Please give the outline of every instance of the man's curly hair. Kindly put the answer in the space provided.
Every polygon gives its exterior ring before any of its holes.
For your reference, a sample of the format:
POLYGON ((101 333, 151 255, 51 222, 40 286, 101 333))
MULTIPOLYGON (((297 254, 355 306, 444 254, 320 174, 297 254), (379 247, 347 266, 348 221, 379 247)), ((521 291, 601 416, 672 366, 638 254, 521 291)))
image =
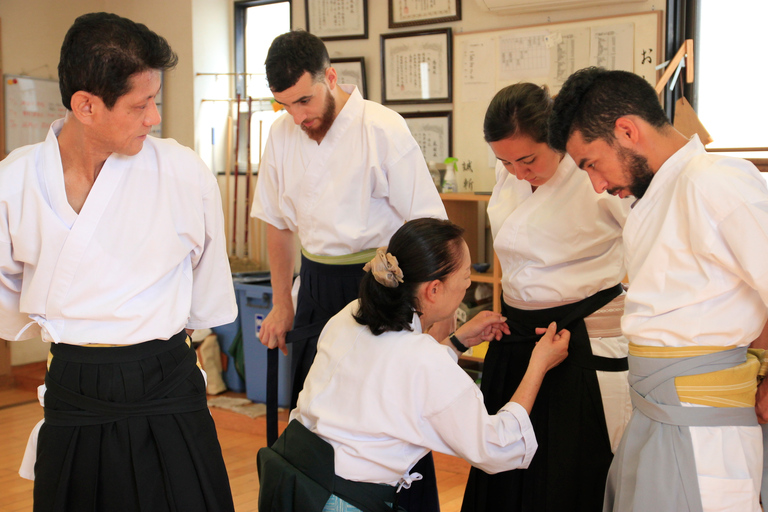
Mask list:
POLYGON ((597 67, 589 67, 577 71, 568 78, 555 99, 549 122, 549 145, 555 149, 564 152, 569 138, 575 131, 579 131, 587 144, 601 138, 612 145, 615 139, 614 130, 616 120, 623 116, 636 115, 659 130, 670 124, 652 85, 640 76, 626 71, 611 71, 597 67))

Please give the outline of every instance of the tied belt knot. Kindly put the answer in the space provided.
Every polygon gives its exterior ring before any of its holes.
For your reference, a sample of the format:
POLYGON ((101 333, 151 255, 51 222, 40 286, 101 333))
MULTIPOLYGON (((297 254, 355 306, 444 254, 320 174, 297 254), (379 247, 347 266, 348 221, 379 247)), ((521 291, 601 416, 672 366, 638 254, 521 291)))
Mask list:
MULTIPOLYGON (((167 376, 137 399, 127 402, 115 402, 82 395, 61 385, 47 374, 45 380, 46 394, 79 410, 57 410, 46 407, 44 413, 46 424, 57 426, 80 426, 106 424, 130 417, 166 414, 179 414, 208 409, 205 394, 187 396, 167 397, 195 371, 199 371, 196 365, 196 352, 190 347, 182 360, 167 376)), ((185 344, 186 333, 182 331, 166 341, 156 341, 123 347, 103 348, 95 348, 66 345, 52 345, 51 352, 54 360, 75 360, 86 363, 91 362, 96 363, 125 361, 149 356, 177 348, 179 343, 185 344), (103 354, 109 354, 111 361, 104 361, 103 354)))
POLYGON ((605 511, 636 510, 635 504, 642 502, 644 510, 701 512, 703 510, 690 427, 737 426, 757 426, 757 420, 754 407, 687 407, 681 403, 675 383, 678 377, 708 374, 729 369, 745 363, 747 347, 738 347, 716 352, 682 357, 678 355, 649 357, 635 354, 631 344, 629 360, 629 385, 634 411, 615 456, 606 484, 605 511), (660 484, 664 486, 665 492, 659 495, 660 484))
POLYGON ((525 310, 512 307, 502 301, 502 314, 506 317, 511 334, 494 343, 534 343, 541 338, 535 332, 535 328, 548 326, 553 321, 557 323, 558 329, 568 329, 571 334, 568 356, 562 364, 568 364, 591 370, 615 372, 628 370, 627 358, 612 358, 593 355, 584 318, 598 311, 623 292, 621 283, 606 289, 575 303, 539 310, 525 310))
POLYGON ((756 426, 757 422, 754 407, 715 408, 695 408, 681 406, 675 383, 676 377, 709 373, 733 367, 744 362, 748 347, 738 347, 724 351, 702 355, 672 359, 660 359, 629 355, 631 369, 629 377, 631 398, 634 407, 651 420, 661 423, 679 426, 756 426))

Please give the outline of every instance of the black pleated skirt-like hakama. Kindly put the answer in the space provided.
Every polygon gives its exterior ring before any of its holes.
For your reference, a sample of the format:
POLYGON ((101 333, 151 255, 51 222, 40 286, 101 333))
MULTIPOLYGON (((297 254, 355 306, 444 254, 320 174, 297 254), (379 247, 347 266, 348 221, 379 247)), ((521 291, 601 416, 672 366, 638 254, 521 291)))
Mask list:
POLYGON ((45 421, 39 433, 35 468, 34 511, 152 511, 234 511, 229 482, 213 420, 207 407, 204 379, 196 364, 195 351, 186 343, 186 335, 183 331, 168 340, 156 340, 124 347, 86 347, 61 344, 51 345, 52 360, 46 376, 45 421))

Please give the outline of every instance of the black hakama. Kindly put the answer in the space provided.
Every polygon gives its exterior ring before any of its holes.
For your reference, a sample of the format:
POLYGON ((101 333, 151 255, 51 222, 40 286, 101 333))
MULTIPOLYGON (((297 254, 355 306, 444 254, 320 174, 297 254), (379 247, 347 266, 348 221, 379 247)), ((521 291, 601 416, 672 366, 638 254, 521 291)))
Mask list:
POLYGON ((54 343, 51 348, 52 360, 46 376, 45 421, 39 432, 35 470, 34 511, 234 511, 227 473, 213 420, 207 407, 204 379, 196 364, 196 353, 186 342, 184 331, 167 340, 158 340, 122 347, 86 347, 54 343))
POLYGON ((309 430, 297 420, 292 420, 275 443, 270 447, 259 449, 257 460, 260 484, 259 501, 259 510, 265 512, 322 512, 332 493, 347 503, 367 512, 392 512, 398 510, 396 488, 392 486, 346 480, 335 475, 334 460, 334 449, 330 444, 309 430))
POLYGON ((529 467, 490 475, 476 468, 471 468, 461 512, 495 512, 502 511, 535 512, 601 512, 607 474, 612 458, 611 449, 596 371, 627 371, 627 358, 612 359, 592 355, 588 333, 583 319, 601 308, 621 293, 621 284, 576 303, 543 310, 522 310, 503 304, 503 311, 512 334, 491 343, 485 358, 481 387, 488 412, 493 415, 510 400, 525 374, 532 351, 539 336, 535 334, 535 327, 545 327, 555 320, 559 330, 565 328, 571 332, 568 358, 545 376, 530 416, 538 443, 538 448, 529 467))
MULTIPOLYGON (((292 381, 291 408, 294 408, 306 377, 317 352, 317 344, 320 333, 327 321, 359 296, 360 284, 364 275, 363 264, 332 265, 315 262, 302 255, 300 275, 300 284, 293 330, 288 333, 287 340, 292 344, 291 377, 292 381)), ((400 490, 399 505, 410 512, 439 512, 439 502, 433 458, 431 452, 416 464, 412 470, 421 474, 423 479, 412 483, 410 489, 400 490)))
POLYGON ((297 309, 293 327, 286 337, 291 344, 291 409, 296 407, 297 399, 316 354, 318 338, 325 324, 348 304, 359 297, 360 284, 364 275, 363 264, 333 265, 315 262, 302 255, 300 275, 300 284, 297 302, 297 309))

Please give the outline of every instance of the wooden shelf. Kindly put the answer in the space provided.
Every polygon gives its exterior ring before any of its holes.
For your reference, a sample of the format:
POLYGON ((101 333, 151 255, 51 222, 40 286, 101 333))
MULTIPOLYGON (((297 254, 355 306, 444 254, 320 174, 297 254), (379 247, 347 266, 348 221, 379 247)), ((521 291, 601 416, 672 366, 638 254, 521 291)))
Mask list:
POLYGON ((492 272, 479 273, 472 270, 470 280, 476 282, 488 283, 492 284, 497 280, 492 272))
MULTIPOLYGON (((464 228, 464 238, 468 245, 473 264, 479 262, 478 256, 479 252, 479 242, 478 231, 480 223, 480 210, 479 203, 487 203, 490 199, 490 194, 461 193, 441 193, 440 196, 443 202, 449 219, 456 224, 464 228)), ((501 274, 499 261, 494 252, 491 268, 484 273, 471 272, 471 281, 491 284, 493 288, 493 311, 501 312, 501 274)))
POLYGON ((477 372, 481 372, 483 368, 484 359, 476 357, 464 355, 460 355, 458 365, 466 370, 469 370, 477 372))
POLYGON ((440 196, 443 202, 448 201, 459 201, 486 202, 490 200, 490 194, 470 193, 440 193, 440 196))

